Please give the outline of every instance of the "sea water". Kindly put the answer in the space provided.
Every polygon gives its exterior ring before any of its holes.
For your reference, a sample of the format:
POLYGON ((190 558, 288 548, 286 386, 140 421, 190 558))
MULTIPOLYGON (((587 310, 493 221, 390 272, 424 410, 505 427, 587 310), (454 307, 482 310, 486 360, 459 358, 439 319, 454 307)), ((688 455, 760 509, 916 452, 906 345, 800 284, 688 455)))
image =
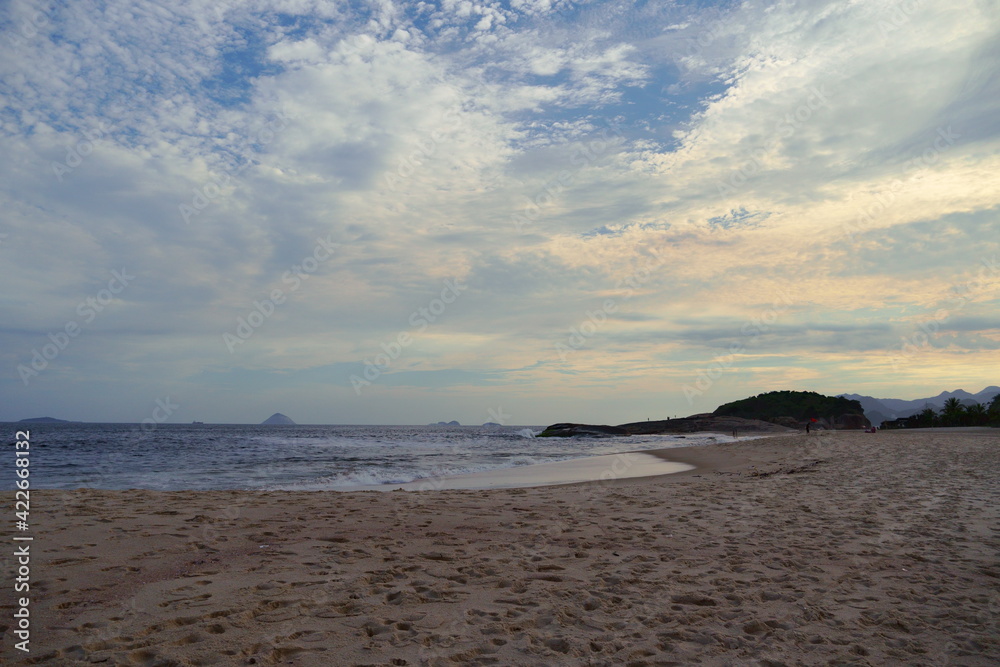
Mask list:
MULTIPOLYGON (((375 485, 394 484, 631 451, 727 442, 733 438, 714 434, 695 434, 684 436, 637 436, 594 439, 580 438, 536 438, 542 426, 473 427, 469 426, 286 426, 197 424, 183 425, 96 424, 88 423, 44 424, 3 424, 11 444, 16 430, 30 430, 30 488, 70 488, 176 490, 258 489, 263 490, 350 490, 375 485)), ((0 479, 1 488, 13 488, 15 477, 0 479)))

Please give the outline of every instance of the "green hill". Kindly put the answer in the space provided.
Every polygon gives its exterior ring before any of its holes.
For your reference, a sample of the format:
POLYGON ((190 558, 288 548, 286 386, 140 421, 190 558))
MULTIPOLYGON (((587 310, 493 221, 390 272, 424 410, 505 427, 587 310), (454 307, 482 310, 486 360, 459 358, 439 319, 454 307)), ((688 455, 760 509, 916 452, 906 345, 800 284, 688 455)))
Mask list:
POLYGON ((725 404, 716 409, 714 414, 721 416, 732 416, 770 421, 783 417, 790 417, 802 422, 813 418, 836 418, 849 414, 864 415, 860 401, 838 397, 825 396, 814 392, 790 391, 774 391, 725 404))

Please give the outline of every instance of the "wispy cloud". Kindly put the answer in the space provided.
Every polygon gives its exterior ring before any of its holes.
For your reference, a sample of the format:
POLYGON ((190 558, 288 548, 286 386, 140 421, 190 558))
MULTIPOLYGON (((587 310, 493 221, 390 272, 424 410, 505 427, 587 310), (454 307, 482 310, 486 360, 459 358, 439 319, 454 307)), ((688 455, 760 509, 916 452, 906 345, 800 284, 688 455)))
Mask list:
POLYGON ((689 5, 555 0, 325 3, 276 1, 252 3, 11 3, 0 42, 0 263, 4 325, 0 330, 0 419, 48 413, 79 419, 142 419, 150 396, 171 395, 186 406, 185 418, 245 422, 281 409, 298 421, 466 421, 498 404, 525 421, 592 418, 593 399, 609 420, 686 411, 683 384, 740 336, 740 327, 778 292, 792 295, 787 314, 745 350, 712 390, 712 402, 782 386, 844 392, 860 385, 883 395, 906 396, 994 380, 998 286, 987 281, 941 329, 939 345, 894 370, 885 355, 999 251, 999 17, 982 3, 818 2, 689 5), (408 327, 408 317, 456 277, 470 289, 416 340, 369 393, 357 396, 348 381, 364 357, 408 327), (16 372, 121 265, 136 276, 104 314, 25 388, 16 372), (552 350, 584 317, 616 297, 619 308, 581 348, 561 361, 552 350), (286 300, 231 354, 220 341, 278 288, 286 300), (338 247, 293 291, 282 276, 311 255, 319 237, 338 247), (221 391, 206 378, 242 378, 221 391), (622 301, 622 282, 631 277, 637 287, 622 301))

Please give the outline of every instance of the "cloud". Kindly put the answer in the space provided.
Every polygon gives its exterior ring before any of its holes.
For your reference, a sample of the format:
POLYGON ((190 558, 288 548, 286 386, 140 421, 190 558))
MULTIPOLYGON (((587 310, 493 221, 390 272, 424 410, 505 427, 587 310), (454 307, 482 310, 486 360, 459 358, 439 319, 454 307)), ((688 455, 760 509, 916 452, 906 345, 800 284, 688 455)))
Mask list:
POLYGON ((743 326, 784 303, 770 330, 755 337, 735 384, 710 397, 720 401, 767 388, 766 382, 804 382, 812 388, 946 382, 950 368, 982 379, 995 343, 997 219, 998 18, 983 5, 879 2, 841 5, 802 0, 771 9, 752 3, 705 6, 548 0, 334 3, 287 1, 168 6, 151 3, 12 4, 0 52, 0 207, 0 264, 5 287, 0 419, 66 410, 68 418, 125 418, 168 389, 238 420, 260 421, 233 405, 265 403, 269 390, 308 403, 313 414, 297 421, 325 422, 323 397, 350 406, 356 421, 391 421, 385 401, 408 402, 407 415, 439 411, 445 392, 462 392, 465 411, 500 395, 522 403, 523 421, 543 421, 593 388, 621 387, 607 409, 630 418, 633 404, 687 409, 680 387, 740 337, 743 326), (455 278, 470 286, 403 354, 369 398, 355 396, 348 377, 455 278), (15 371, 123 267, 137 276, 27 388, 15 371), (952 313, 940 344, 904 371, 887 371, 886 358, 915 327, 951 302, 952 313), (277 289, 286 299, 232 354, 222 338, 277 289), (609 303, 616 309, 564 360, 556 348, 609 303), (339 245, 331 257, 305 272, 322 238, 339 245), (107 406, 78 395, 98 385, 111 393, 107 406))

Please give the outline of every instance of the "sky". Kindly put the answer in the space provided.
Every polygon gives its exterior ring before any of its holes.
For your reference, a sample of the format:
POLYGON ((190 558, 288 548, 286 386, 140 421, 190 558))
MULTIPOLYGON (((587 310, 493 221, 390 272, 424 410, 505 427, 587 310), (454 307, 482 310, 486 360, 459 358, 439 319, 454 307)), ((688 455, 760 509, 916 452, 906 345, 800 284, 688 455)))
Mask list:
POLYGON ((779 388, 914 399, 960 388, 973 392, 1000 382, 1000 14, 995 1, 608 2, 581 0, 444 0, 437 2, 280 0, 79 2, 3 2, 0 42, 0 421, 45 416, 76 420, 256 423, 279 411, 300 423, 617 423, 707 412, 728 401, 779 388))

